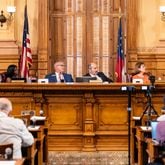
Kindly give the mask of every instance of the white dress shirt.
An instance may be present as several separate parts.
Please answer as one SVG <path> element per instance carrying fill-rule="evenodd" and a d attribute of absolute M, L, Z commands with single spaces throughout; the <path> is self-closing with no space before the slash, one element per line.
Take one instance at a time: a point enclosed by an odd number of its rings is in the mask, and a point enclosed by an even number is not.
<path fill-rule="evenodd" d="M 17 119 L 12 117 L 8 117 L 6 113 L 0 112 L 0 144 L 14 143 L 13 144 L 13 159 L 18 159 L 22 158 L 21 147 L 22 146 L 29 146 L 33 144 L 34 143 L 34 139 L 31 133 L 30 133 L 21 119 Z"/>
<path fill-rule="evenodd" d="M 55 72 L 56 76 L 57 82 L 61 82 L 62 79 L 64 82 L 64 77 L 62 73 L 59 73 Z"/>

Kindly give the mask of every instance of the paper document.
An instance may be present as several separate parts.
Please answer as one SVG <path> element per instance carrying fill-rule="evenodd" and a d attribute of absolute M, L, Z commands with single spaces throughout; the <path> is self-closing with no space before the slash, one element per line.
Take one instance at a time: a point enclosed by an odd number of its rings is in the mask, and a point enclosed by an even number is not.
<path fill-rule="evenodd" d="M 133 116 L 133 119 L 136 120 L 140 120 L 140 116 Z"/>
<path fill-rule="evenodd" d="M 39 130 L 40 126 L 34 126 L 30 125 L 29 127 L 28 125 L 28 130 Z"/>
<path fill-rule="evenodd" d="M 152 130 L 151 126 L 141 126 L 140 128 L 145 131 L 149 131 L 147 130 L 151 131 Z"/>
<path fill-rule="evenodd" d="M 3 161 L 0 161 L 0 164 L 3 165 L 15 165 L 16 163 L 16 161 L 11 161 L 13 160 L 9 161 L 5 161 L 7 160 Z"/>
<path fill-rule="evenodd" d="M 33 119 L 37 121 L 38 120 L 45 120 L 47 118 L 44 116 L 32 116 L 31 119 L 32 121 Z"/>

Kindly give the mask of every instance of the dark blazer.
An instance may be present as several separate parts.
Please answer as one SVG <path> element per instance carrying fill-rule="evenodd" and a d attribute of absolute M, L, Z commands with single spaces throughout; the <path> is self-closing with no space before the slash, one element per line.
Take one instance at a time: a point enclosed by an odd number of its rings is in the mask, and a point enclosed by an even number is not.
<path fill-rule="evenodd" d="M 48 74 L 45 76 L 46 80 L 47 78 L 49 82 L 57 82 L 56 74 L 54 73 L 50 73 L 52 74 Z M 67 82 L 73 82 L 73 79 L 71 74 L 63 73 L 64 81 Z"/>
<path fill-rule="evenodd" d="M 108 81 L 109 83 L 113 82 L 113 80 L 109 78 L 102 72 L 98 72 L 97 75 L 101 78 L 103 82 Z M 83 76 L 90 76 L 90 74 L 88 73 L 85 75 Z"/>

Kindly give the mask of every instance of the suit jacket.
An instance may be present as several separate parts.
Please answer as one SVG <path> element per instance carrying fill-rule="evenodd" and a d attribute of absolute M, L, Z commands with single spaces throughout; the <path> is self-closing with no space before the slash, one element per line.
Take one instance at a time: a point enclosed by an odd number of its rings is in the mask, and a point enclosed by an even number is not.
<path fill-rule="evenodd" d="M 53 73 L 46 75 L 45 78 L 48 79 L 49 82 L 57 82 L 56 74 L 54 73 Z M 71 74 L 69 74 L 63 73 L 64 81 L 67 82 L 73 82 L 73 79 Z"/>
<path fill-rule="evenodd" d="M 102 72 L 98 72 L 97 75 L 101 78 L 103 82 L 108 81 L 109 83 L 113 82 L 113 80 L 109 78 Z M 90 74 L 88 73 L 85 75 L 83 76 L 90 76 Z"/>
<path fill-rule="evenodd" d="M 0 113 L 0 144 L 7 143 L 13 143 L 13 159 L 18 159 L 22 158 L 21 147 L 22 146 L 29 146 L 33 144 L 34 143 L 34 139 L 31 133 L 30 133 L 21 119 L 17 119 L 12 117 L 8 117 L 5 113 L 1 112 Z"/>

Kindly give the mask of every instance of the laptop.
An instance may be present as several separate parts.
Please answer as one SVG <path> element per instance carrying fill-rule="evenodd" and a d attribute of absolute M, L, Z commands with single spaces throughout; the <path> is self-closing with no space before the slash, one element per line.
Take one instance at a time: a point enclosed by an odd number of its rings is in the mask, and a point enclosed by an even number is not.
<path fill-rule="evenodd" d="M 151 129 L 152 127 L 151 132 L 152 140 L 156 140 L 157 135 L 156 134 L 156 130 L 158 122 L 159 121 L 151 121 Z"/>
<path fill-rule="evenodd" d="M 76 77 L 76 82 L 90 82 L 90 80 L 97 80 L 97 78 L 95 77 L 87 76 L 83 76 L 81 77 Z"/>

